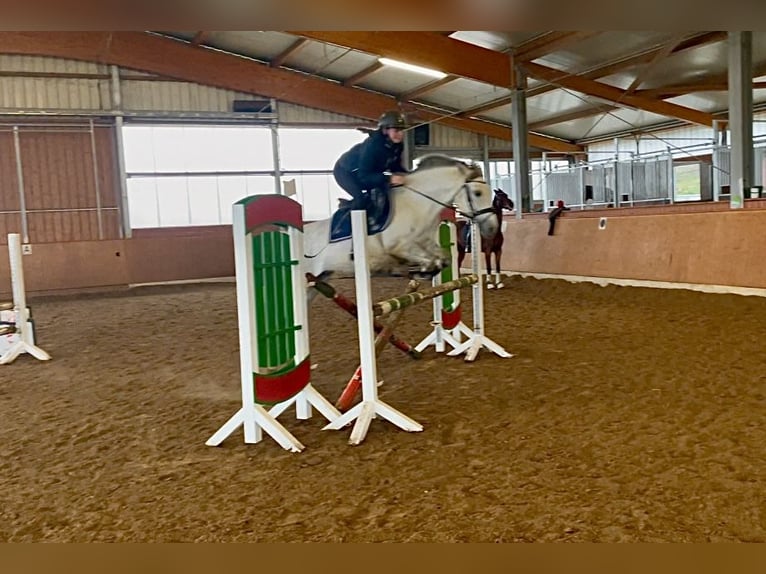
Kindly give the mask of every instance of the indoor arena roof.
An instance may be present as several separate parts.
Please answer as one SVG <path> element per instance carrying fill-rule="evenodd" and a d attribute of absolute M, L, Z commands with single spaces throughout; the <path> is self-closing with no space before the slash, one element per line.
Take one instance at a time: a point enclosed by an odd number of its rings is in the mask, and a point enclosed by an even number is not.
<path fill-rule="evenodd" d="M 343 86 L 358 97 L 361 105 L 338 111 L 372 120 L 361 102 L 369 94 L 384 94 L 417 122 L 444 121 L 454 126 L 496 136 L 499 127 L 507 132 L 511 124 L 511 58 L 528 74 L 527 107 L 530 147 L 558 152 L 593 141 L 649 129 L 694 124 L 712 126 L 714 119 L 726 119 L 728 105 L 727 82 L 728 56 L 726 32 L 579 31 L 500 32 L 474 31 L 430 32 L 363 32 L 307 31 L 199 32 L 166 32 L 173 37 L 268 63 L 271 69 L 281 68 L 319 77 Z M 766 33 L 753 32 L 754 106 L 766 109 L 766 41 Z M 437 77 L 395 67 L 387 59 L 423 66 L 442 73 Z"/>
<path fill-rule="evenodd" d="M 728 34 L 723 31 L 540 31 L 518 32 L 460 31 L 165 31 L 161 32 L 10 32 L 0 35 L 0 52 L 91 59 L 168 77 L 212 85 L 359 118 L 362 124 L 372 124 L 382 111 L 399 106 L 414 124 L 435 122 L 506 140 L 511 140 L 511 94 L 513 61 L 527 74 L 526 101 L 530 149 L 540 151 L 577 152 L 590 142 L 628 134 L 691 124 L 709 126 L 727 117 Z M 766 32 L 752 32 L 753 90 L 754 110 L 766 109 Z M 437 77 L 396 67 L 389 60 L 419 65 L 441 73 Z"/>

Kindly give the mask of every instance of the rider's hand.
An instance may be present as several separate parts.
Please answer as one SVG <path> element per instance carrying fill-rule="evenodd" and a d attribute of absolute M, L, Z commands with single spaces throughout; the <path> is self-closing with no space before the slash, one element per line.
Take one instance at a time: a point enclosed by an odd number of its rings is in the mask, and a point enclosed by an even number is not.
<path fill-rule="evenodd" d="M 396 174 L 392 174 L 389 181 L 391 186 L 399 185 L 403 185 L 405 182 L 405 177 L 404 175 Z"/>

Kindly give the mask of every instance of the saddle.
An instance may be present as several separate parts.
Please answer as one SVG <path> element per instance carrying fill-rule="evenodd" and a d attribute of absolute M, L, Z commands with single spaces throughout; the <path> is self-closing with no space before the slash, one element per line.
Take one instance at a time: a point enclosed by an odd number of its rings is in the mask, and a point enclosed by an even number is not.
<path fill-rule="evenodd" d="M 332 215 L 330 231 L 330 243 L 345 240 L 351 237 L 351 211 L 357 209 L 364 209 L 367 214 L 368 235 L 373 235 L 381 232 L 389 226 L 391 217 L 391 206 L 388 194 L 383 190 L 373 190 L 369 193 L 364 195 L 360 201 L 339 199 L 339 209 Z"/>

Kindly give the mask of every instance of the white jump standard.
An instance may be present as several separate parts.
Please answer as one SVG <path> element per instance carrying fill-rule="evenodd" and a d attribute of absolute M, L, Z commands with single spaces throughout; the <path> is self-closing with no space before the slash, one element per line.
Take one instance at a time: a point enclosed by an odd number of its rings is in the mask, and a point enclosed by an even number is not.
<path fill-rule="evenodd" d="M 472 285 L 473 303 L 473 329 L 466 342 L 449 352 L 447 356 L 455 356 L 465 353 L 465 361 L 473 361 L 481 349 L 485 348 L 503 358 L 509 358 L 513 356 L 502 347 L 484 335 L 484 306 L 483 279 Z M 482 273 L 477 255 L 481 252 L 481 241 L 478 227 L 473 219 L 471 225 L 472 258 L 471 256 L 473 274 L 477 275 L 481 278 Z"/>
<path fill-rule="evenodd" d="M 465 362 L 473 362 L 481 349 L 485 348 L 503 358 L 514 357 L 501 346 L 484 335 L 484 322 L 483 275 L 476 250 L 481 240 L 476 224 L 472 220 L 471 225 L 472 257 L 471 262 L 472 275 L 467 276 L 477 280 L 471 281 L 473 298 L 473 328 L 468 328 L 461 320 L 461 297 L 459 289 L 434 299 L 433 306 L 433 331 L 415 347 L 415 351 L 420 351 L 433 344 L 437 352 L 444 352 L 447 344 L 452 347 L 447 356 L 457 356 L 465 353 Z M 442 222 L 439 232 L 442 247 L 449 250 L 452 256 L 452 265 L 433 278 L 434 289 L 466 279 L 466 277 L 457 280 L 452 277 L 459 275 L 457 256 L 456 226 L 453 221 L 446 219 Z M 463 336 L 467 337 L 466 341 L 461 340 Z"/>
<path fill-rule="evenodd" d="M 260 442 L 263 429 L 286 450 L 300 452 L 304 447 L 276 418 L 294 403 L 298 419 L 310 419 L 313 405 L 330 422 L 341 415 L 311 384 L 307 303 L 302 265 L 303 256 L 302 215 L 300 204 L 284 196 L 266 195 L 246 198 L 233 205 L 233 223 L 237 301 L 239 324 L 240 360 L 242 406 L 205 444 L 216 447 L 238 428 L 244 426 L 244 443 Z"/>
<path fill-rule="evenodd" d="M 366 436 L 372 419 L 378 416 L 409 432 L 418 432 L 423 430 L 422 425 L 385 403 L 378 398 L 378 384 L 376 356 L 374 345 L 375 335 L 373 325 L 372 301 L 370 281 L 370 274 L 365 246 L 367 234 L 366 213 L 357 209 L 351 213 L 354 251 L 354 265 L 358 319 L 359 344 L 362 374 L 362 401 L 323 428 L 337 431 L 355 420 L 348 444 L 359 445 Z"/>
<path fill-rule="evenodd" d="M 462 345 L 463 336 L 469 336 L 474 333 L 462 322 L 461 290 L 455 290 L 433 299 L 433 319 L 431 323 L 433 330 L 414 349 L 419 352 L 432 345 L 437 353 L 444 353 L 448 344 L 453 350 Z M 451 265 L 432 278 L 433 287 L 452 281 L 454 277 L 459 276 L 456 229 L 454 210 L 450 210 L 450 214 L 441 223 L 439 229 L 440 246 L 451 253 Z"/>
<path fill-rule="evenodd" d="M 9 260 L 12 280 L 13 302 L 13 309 L 15 332 L 3 335 L 13 337 L 13 341 L 10 346 L 0 358 L 0 364 L 7 364 L 12 362 L 20 355 L 26 353 L 31 355 L 39 360 L 49 360 L 51 355 L 35 345 L 34 333 L 26 302 L 20 234 L 8 234 Z"/>

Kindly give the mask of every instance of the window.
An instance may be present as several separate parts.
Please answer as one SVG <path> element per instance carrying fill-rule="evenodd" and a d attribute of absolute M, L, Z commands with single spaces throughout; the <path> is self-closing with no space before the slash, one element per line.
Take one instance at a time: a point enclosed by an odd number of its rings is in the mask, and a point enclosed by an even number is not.
<path fill-rule="evenodd" d="M 231 205 L 245 196 L 275 193 L 275 176 L 271 129 L 266 127 L 215 125 L 161 125 L 129 124 L 123 127 L 129 215 L 132 228 L 231 224 Z M 337 198 L 347 196 L 335 182 L 332 173 L 335 162 L 342 153 L 367 136 L 356 129 L 326 129 L 280 128 L 278 132 L 281 180 L 295 180 L 296 200 L 303 204 L 305 220 L 323 219 L 330 216 L 337 206 Z"/>
<path fill-rule="evenodd" d="M 689 201 L 699 201 L 701 197 L 701 182 L 700 165 L 697 161 L 692 163 L 676 163 L 673 167 L 674 201 L 680 202 Z"/>
<path fill-rule="evenodd" d="M 249 195 L 275 192 L 271 129 L 261 127 L 176 125 L 126 125 L 123 129 L 130 223 L 132 228 L 231 224 L 231 205 Z"/>

